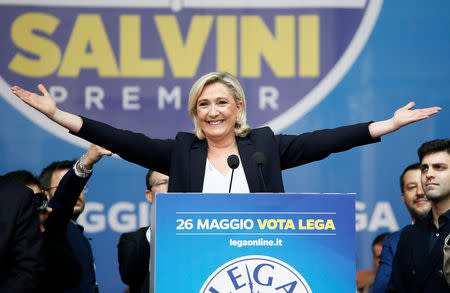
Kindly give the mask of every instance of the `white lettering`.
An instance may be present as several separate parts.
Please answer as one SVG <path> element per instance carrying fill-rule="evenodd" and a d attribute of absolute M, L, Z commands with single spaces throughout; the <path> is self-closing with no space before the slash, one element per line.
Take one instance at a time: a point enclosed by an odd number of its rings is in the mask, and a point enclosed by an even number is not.
<path fill-rule="evenodd" d="M 138 228 L 137 223 L 137 219 L 139 219 L 139 227 L 149 226 L 150 222 L 149 210 L 149 206 L 148 202 L 140 202 L 137 204 L 130 202 L 117 202 L 110 207 L 108 211 L 105 211 L 105 206 L 103 203 L 95 202 L 87 202 L 83 213 L 79 216 L 78 221 L 85 229 L 86 233 L 96 233 L 105 231 L 108 225 L 112 231 L 123 232 L 134 231 Z M 135 213 L 136 209 L 139 213 Z"/>
<path fill-rule="evenodd" d="M 140 96 L 139 98 L 140 87 L 136 86 L 127 86 L 122 89 L 122 97 L 123 95 L 122 102 L 122 108 L 125 110 L 139 110 L 141 109 L 141 105 L 139 103 Z"/>
<path fill-rule="evenodd" d="M 84 228 L 85 232 L 90 233 L 94 233 L 102 231 L 106 229 L 106 223 L 105 218 L 103 213 L 104 211 L 104 204 L 97 202 L 86 202 L 84 210 L 79 216 L 78 221 Z"/>
<path fill-rule="evenodd" d="M 376 231 L 381 228 L 388 228 L 390 232 L 397 231 L 399 227 L 395 217 L 391 206 L 389 202 L 377 202 L 377 203 L 373 212 L 368 229 L 368 231 L 372 232 Z"/>
<path fill-rule="evenodd" d="M 90 110 L 93 103 L 99 110 L 104 110 L 104 106 L 102 102 L 105 96 L 103 88 L 96 86 L 87 86 L 85 89 L 85 108 L 86 110 Z"/>
<path fill-rule="evenodd" d="M 222 220 L 213 219 L 212 218 L 211 223 L 209 219 L 198 219 L 197 222 L 197 229 L 200 230 L 209 230 L 213 229 L 220 230 L 232 230 L 245 229 L 249 230 L 253 229 L 254 225 L 254 223 L 252 219 L 221 219 Z"/>
<path fill-rule="evenodd" d="M 273 110 L 278 110 L 279 107 L 277 101 L 279 97 L 279 92 L 277 88 L 269 86 L 263 86 L 259 88 L 259 103 L 258 108 L 261 110 L 265 110 L 267 105 Z"/>
<path fill-rule="evenodd" d="M 180 110 L 181 108 L 181 88 L 178 86 L 174 87 L 172 91 L 169 93 L 165 87 L 160 86 L 158 89 L 158 109 L 161 110 L 165 109 L 165 102 L 169 103 L 173 103 L 176 110 Z"/>
<path fill-rule="evenodd" d="M 112 205 L 108 213 L 108 221 L 110 225 L 112 230 L 118 232 L 125 232 L 130 231 L 135 229 L 137 224 L 137 219 L 135 214 L 132 213 L 135 211 L 135 204 L 128 202 L 118 202 Z M 123 212 L 129 212 L 127 213 L 122 213 Z"/>
<path fill-rule="evenodd" d="M 356 217 L 355 220 L 355 228 L 356 232 L 358 232 L 364 230 L 367 226 L 368 219 L 367 214 L 363 213 L 359 213 L 357 212 L 362 212 L 364 211 L 366 207 L 365 203 L 358 201 L 356 201 L 355 204 Z"/>

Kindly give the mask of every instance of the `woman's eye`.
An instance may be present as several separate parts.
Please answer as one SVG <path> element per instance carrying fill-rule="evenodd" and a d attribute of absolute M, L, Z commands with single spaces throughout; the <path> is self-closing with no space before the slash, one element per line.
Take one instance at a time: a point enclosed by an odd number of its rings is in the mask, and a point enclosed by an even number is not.
<path fill-rule="evenodd" d="M 219 104 L 228 104 L 228 102 L 224 100 L 223 101 L 219 101 Z"/>
<path fill-rule="evenodd" d="M 207 105 L 207 103 L 205 102 L 201 102 L 201 104 L 200 102 L 198 106 L 202 107 Z"/>

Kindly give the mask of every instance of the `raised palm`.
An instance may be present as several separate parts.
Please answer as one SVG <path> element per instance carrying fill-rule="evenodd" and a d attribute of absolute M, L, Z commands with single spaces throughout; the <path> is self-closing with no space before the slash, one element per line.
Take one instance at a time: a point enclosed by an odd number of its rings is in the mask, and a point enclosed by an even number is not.
<path fill-rule="evenodd" d="M 13 86 L 11 89 L 14 94 L 24 102 L 49 117 L 52 117 L 55 113 L 57 109 L 56 104 L 54 100 L 51 96 L 46 89 L 44 85 L 40 84 L 38 86 L 39 91 L 42 93 L 42 96 L 32 92 L 26 90 L 18 86 Z"/>
<path fill-rule="evenodd" d="M 440 111 L 442 109 L 439 107 L 434 107 L 418 109 L 411 110 L 415 106 L 415 102 L 409 102 L 408 104 L 394 112 L 393 121 L 396 130 L 408 124 L 418 121 L 423 120 Z"/>

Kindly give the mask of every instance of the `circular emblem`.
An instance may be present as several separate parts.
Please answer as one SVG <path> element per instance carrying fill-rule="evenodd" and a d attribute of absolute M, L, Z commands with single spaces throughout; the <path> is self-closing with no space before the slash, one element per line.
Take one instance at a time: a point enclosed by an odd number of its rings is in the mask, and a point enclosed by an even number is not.
<path fill-rule="evenodd" d="M 246 93 L 247 122 L 253 127 L 268 125 L 276 132 L 283 130 L 311 110 L 332 91 L 351 67 L 363 48 L 377 20 L 383 0 L 323 1 L 274 1 L 270 0 L 248 1 L 192 1 L 172 0 L 138 1 L 144 7 L 123 7 L 112 9 L 117 1 L 102 1 L 105 5 L 98 5 L 97 1 L 58 1 L 42 0 L 46 8 L 42 9 L 32 4 L 24 6 L 2 5 L 0 33 L 4 53 L 0 57 L 0 96 L 33 122 L 54 135 L 85 148 L 86 142 L 74 136 L 22 102 L 11 93 L 10 87 L 15 84 L 32 91 L 36 91 L 36 85 L 43 82 L 61 109 L 110 124 L 121 129 L 127 129 L 161 139 L 173 138 L 180 131 L 192 132 L 193 124 L 187 112 L 189 91 L 194 81 L 208 71 L 227 71 L 236 76 Z"/>
<path fill-rule="evenodd" d="M 297 270 L 281 260 L 272 257 L 259 255 L 250 255 L 231 260 L 220 267 L 205 281 L 199 293 L 245 292 L 252 293 L 278 292 L 293 293 L 308 293 L 312 292 L 306 281 Z"/>

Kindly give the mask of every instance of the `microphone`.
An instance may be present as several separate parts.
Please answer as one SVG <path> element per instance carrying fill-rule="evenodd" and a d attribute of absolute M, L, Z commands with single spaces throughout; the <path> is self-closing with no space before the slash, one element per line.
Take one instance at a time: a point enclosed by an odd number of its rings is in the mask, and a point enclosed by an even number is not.
<path fill-rule="evenodd" d="M 252 157 L 255 163 L 259 168 L 260 177 L 261 177 L 265 193 L 267 190 L 263 174 L 262 169 L 263 166 L 265 162 L 265 157 L 263 153 L 261 152 L 255 152 Z"/>
<path fill-rule="evenodd" d="M 239 157 L 233 154 L 227 158 L 227 162 L 229 166 L 232 170 L 232 171 L 229 188 L 229 193 L 231 193 L 231 189 L 233 178 L 234 171 L 239 165 Z"/>

